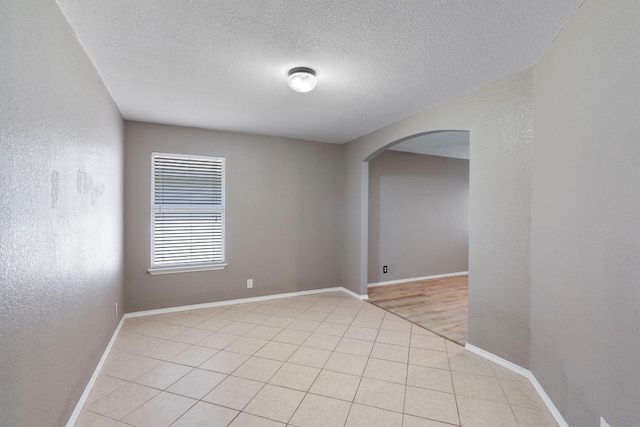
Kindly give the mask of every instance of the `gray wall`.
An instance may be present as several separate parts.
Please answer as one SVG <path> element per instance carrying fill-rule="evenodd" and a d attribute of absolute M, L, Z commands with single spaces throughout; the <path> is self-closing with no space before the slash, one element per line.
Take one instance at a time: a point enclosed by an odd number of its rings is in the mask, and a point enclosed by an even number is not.
<path fill-rule="evenodd" d="M 54 1 L 17 0 L 1 2 L 0 23 L 3 40 L 0 46 L 0 213 L 0 426 L 60 426 L 66 423 L 96 366 L 119 320 L 115 316 L 115 303 L 122 305 L 122 120 L 102 82 Z"/>
<path fill-rule="evenodd" d="M 596 425 L 601 414 L 614 426 L 640 424 L 640 290 L 640 113 L 638 0 L 586 1 L 537 66 L 443 103 L 342 146 L 139 123 L 126 123 L 125 204 L 127 311 L 131 311 L 342 285 L 358 293 L 367 293 L 369 161 L 389 144 L 424 131 L 470 130 L 471 154 L 469 209 L 469 342 L 531 370 L 571 425 Z M 18 0 L 1 2 L 0 25 L 7 42 L 0 44 L 0 100 L 0 343 L 0 426 L 64 426 L 118 322 L 113 303 L 122 303 L 122 121 L 105 88 L 54 2 Z M 146 271 L 149 265 L 150 155 L 152 151 L 220 155 L 228 157 L 227 218 L 227 270 L 151 277 Z M 246 278 L 255 278 L 255 289 L 246 290 Z M 532 150 L 535 99 L 535 146 Z"/>
<path fill-rule="evenodd" d="M 535 375 L 571 426 L 597 425 L 601 415 L 613 426 L 640 426 L 640 211 L 640 86 L 640 12 L 637 0 L 602 1 L 588 0 L 563 30 L 535 69 L 535 113 L 532 221 L 531 367 Z"/>
<path fill-rule="evenodd" d="M 330 287 L 341 286 L 341 256 L 340 238 L 343 191 L 343 147 L 338 145 L 134 122 L 125 122 L 125 267 L 127 311 L 136 311 Z M 152 276 L 146 272 L 150 265 L 150 179 L 151 155 L 153 151 L 174 153 L 219 156 L 226 157 L 226 257 L 228 265 L 225 270 L 172 274 Z M 254 289 L 247 289 L 245 281 L 250 278 L 254 279 Z"/>
<path fill-rule="evenodd" d="M 368 279 L 369 283 L 465 271 L 468 269 L 469 177 L 469 160 L 386 150 L 369 162 L 369 206 Z M 388 274 L 383 274 L 382 265 L 388 266 Z"/>
<path fill-rule="evenodd" d="M 469 257 L 469 342 L 526 368 L 529 366 L 529 283 L 530 197 L 533 113 L 532 91 L 533 75 L 531 68 L 426 110 L 347 144 L 345 170 L 345 227 L 343 235 L 344 265 L 343 283 L 355 292 L 366 293 L 367 272 L 366 267 L 368 242 L 367 237 L 368 184 L 367 161 L 389 144 L 404 138 L 425 132 L 445 130 L 470 130 Z"/>

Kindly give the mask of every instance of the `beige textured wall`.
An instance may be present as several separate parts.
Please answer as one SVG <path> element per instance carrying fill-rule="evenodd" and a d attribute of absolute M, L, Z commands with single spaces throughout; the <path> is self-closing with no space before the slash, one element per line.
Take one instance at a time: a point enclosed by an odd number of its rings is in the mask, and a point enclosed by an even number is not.
<path fill-rule="evenodd" d="M 122 246 L 122 121 L 119 112 L 61 12 L 54 1 L 10 0 L 0 3 L 0 28 L 3 36 L 0 45 L 0 81 L 0 426 L 63 426 L 67 422 L 119 321 L 115 314 L 115 302 L 123 313 Z"/>
<path fill-rule="evenodd" d="M 587 0 L 559 35 L 535 69 L 534 79 L 535 107 L 532 224 L 531 369 L 570 425 L 598 425 L 601 415 L 613 426 L 640 426 L 640 92 L 640 9 L 637 0 L 596 1 Z"/>
<path fill-rule="evenodd" d="M 339 145 L 135 122 L 125 122 L 125 268 L 127 311 L 137 311 L 331 287 L 341 286 L 341 256 L 340 237 L 343 193 L 342 182 L 343 147 Z M 172 274 L 152 276 L 146 272 L 150 265 L 150 180 L 151 154 L 155 152 L 220 156 L 226 158 L 226 257 L 228 265 L 225 270 Z M 246 289 L 246 279 L 254 279 L 254 289 Z"/>
<path fill-rule="evenodd" d="M 368 283 L 419 277 L 464 271 L 468 269 L 469 180 L 469 161 L 467 160 L 387 150 L 370 161 L 369 178 L 369 204 Z M 381 268 L 388 265 L 388 273 L 384 274 Z"/>
<path fill-rule="evenodd" d="M 470 130 L 469 257 L 469 342 L 526 368 L 529 366 L 529 268 L 531 153 L 533 119 L 532 70 L 528 69 L 521 72 L 421 112 L 347 144 L 345 169 L 345 229 L 343 235 L 344 264 L 343 283 L 353 291 L 366 293 L 367 232 L 368 160 L 390 143 L 424 132 L 447 130 Z"/>

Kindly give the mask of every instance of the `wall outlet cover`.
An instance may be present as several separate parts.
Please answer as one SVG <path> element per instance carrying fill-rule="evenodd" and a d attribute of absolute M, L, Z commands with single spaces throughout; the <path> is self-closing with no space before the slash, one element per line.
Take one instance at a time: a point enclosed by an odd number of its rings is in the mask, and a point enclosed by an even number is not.
<path fill-rule="evenodd" d="M 248 279 L 247 282 L 247 288 L 253 288 L 253 279 Z"/>

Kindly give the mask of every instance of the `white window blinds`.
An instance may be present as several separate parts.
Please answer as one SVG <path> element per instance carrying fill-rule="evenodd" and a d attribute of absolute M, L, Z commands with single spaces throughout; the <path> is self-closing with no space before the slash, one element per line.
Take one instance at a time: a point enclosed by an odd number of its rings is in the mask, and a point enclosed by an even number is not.
<path fill-rule="evenodd" d="M 195 266 L 224 263 L 224 195 L 225 159 L 221 158 L 153 153 L 152 221 L 153 227 L 152 240 L 152 268 Z"/>

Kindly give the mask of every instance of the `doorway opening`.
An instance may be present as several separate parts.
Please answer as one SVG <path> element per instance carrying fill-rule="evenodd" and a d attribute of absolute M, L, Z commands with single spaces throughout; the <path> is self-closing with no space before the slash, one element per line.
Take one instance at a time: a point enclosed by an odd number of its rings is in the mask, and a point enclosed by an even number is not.
<path fill-rule="evenodd" d="M 415 135 L 390 144 L 370 156 L 368 161 L 368 228 L 366 268 L 369 301 L 404 318 L 463 345 L 467 342 L 468 303 L 469 169 L 469 131 L 439 131 Z"/>

